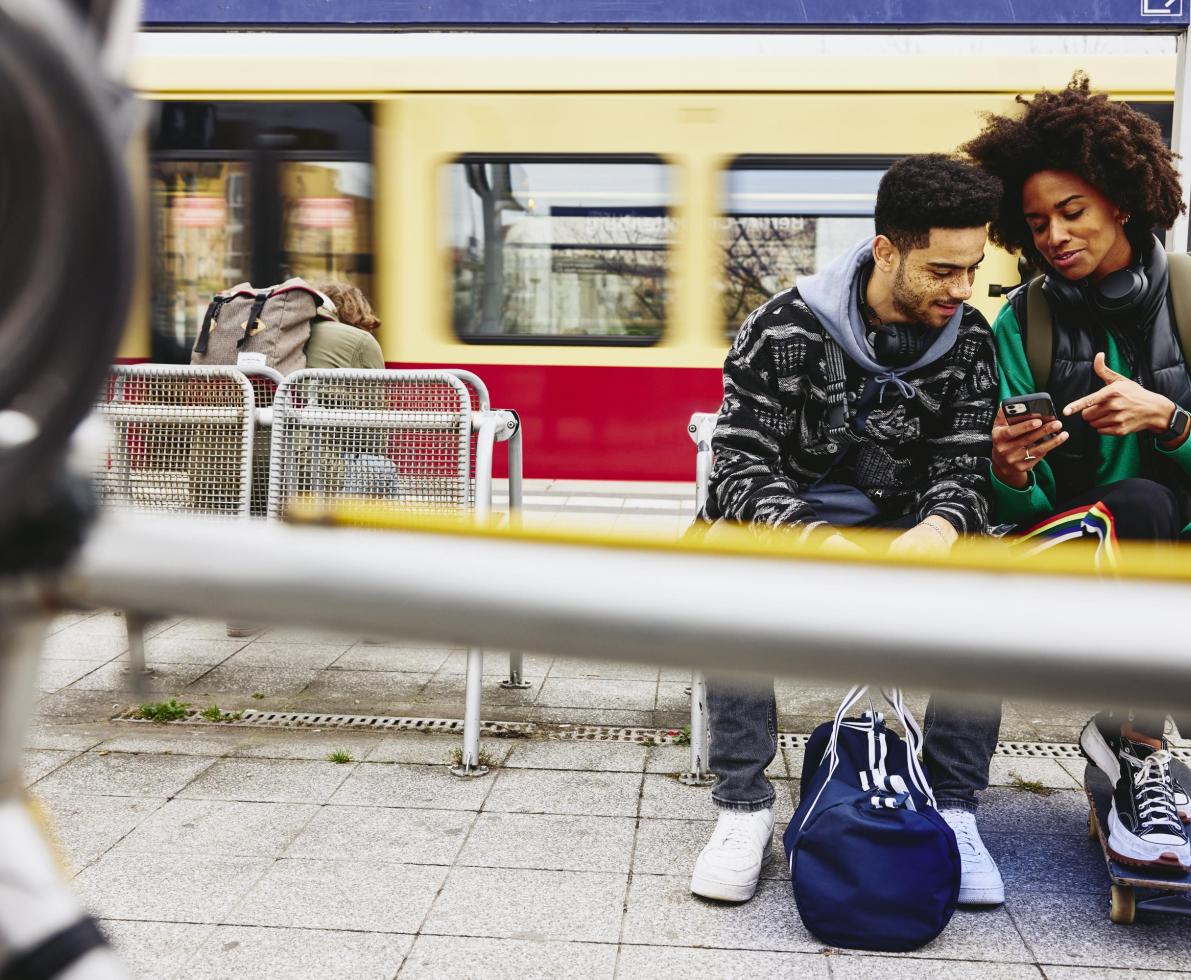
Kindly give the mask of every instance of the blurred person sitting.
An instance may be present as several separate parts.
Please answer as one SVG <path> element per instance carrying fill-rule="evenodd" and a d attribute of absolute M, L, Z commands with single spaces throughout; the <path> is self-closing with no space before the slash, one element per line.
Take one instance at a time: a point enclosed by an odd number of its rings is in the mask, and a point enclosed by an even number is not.
<path fill-rule="evenodd" d="M 895 162 L 881 181 L 875 205 L 875 237 L 860 241 L 818 274 L 799 278 L 796 286 L 779 293 L 746 318 L 725 361 L 724 396 L 712 442 L 715 458 L 703 520 L 739 522 L 757 529 L 867 526 L 902 530 L 889 547 L 891 555 L 946 555 L 959 535 L 980 534 L 987 529 L 989 440 L 997 386 L 992 334 L 984 317 L 966 302 L 986 245 L 986 223 L 996 214 L 1001 183 L 967 163 L 934 153 Z M 747 688 L 715 674 L 708 678 L 711 770 L 718 776 L 711 797 L 721 813 L 710 841 L 695 862 L 690 889 L 707 898 L 739 902 L 751 898 L 772 844 L 775 793 L 764 772 L 776 754 L 777 720 L 773 689 Z M 1002 878 L 974 828 L 974 795 L 952 795 L 935 786 L 940 813 L 964 840 L 962 902 L 1003 902 Z M 989 738 L 989 720 L 956 707 L 940 711 L 933 698 L 926 717 L 928 737 L 943 754 L 963 754 L 974 725 L 982 742 Z M 823 544 L 837 553 L 865 553 L 836 529 Z M 991 737 L 995 743 L 999 715 L 992 717 Z"/>
<path fill-rule="evenodd" d="M 316 289 L 328 297 L 335 306 L 336 319 L 319 318 L 312 325 L 310 338 L 306 350 L 306 367 L 311 368 L 343 368 L 384 369 L 385 363 L 380 346 L 373 335 L 380 326 L 380 320 L 375 314 L 368 300 L 359 288 L 341 281 L 326 281 L 315 285 Z"/>
<path fill-rule="evenodd" d="M 1018 99 L 1026 108 L 1020 117 L 991 116 L 982 133 L 963 148 L 989 173 L 1002 181 L 1005 195 L 989 230 L 993 241 L 1030 259 L 1043 272 L 1039 280 L 1014 292 L 994 322 L 1002 398 L 1049 390 L 1058 418 L 1027 417 L 1010 425 L 1000 412 L 992 432 L 991 472 L 996 519 L 1016 525 L 1030 554 L 1073 540 L 1096 541 L 1099 558 L 1111 560 L 1117 539 L 1170 543 L 1191 532 L 1191 379 L 1179 334 L 1191 325 L 1175 323 L 1174 280 L 1153 229 L 1171 226 L 1183 209 L 1179 174 L 1158 125 L 1126 104 L 1092 92 L 1087 77 L 1078 73 L 1066 89 Z M 1115 784 L 1108 839 L 1110 849 L 1126 863 L 1191 865 L 1191 847 L 1183 823 L 1191 819 L 1191 799 L 1171 773 L 1164 712 L 1099 711 L 1086 725 L 1079 738 L 1083 754 Z M 1048 366 L 1027 353 L 1028 330 L 1044 330 L 1029 291 L 1038 287 L 1051 317 Z M 1178 725 L 1185 736 L 1191 734 L 1191 714 Z M 1141 656 L 1131 669 L 1145 670 Z"/>
<path fill-rule="evenodd" d="M 310 337 L 306 347 L 306 367 L 313 369 L 385 369 L 383 352 L 373 334 L 381 324 L 363 292 L 357 287 L 341 281 L 325 281 L 314 286 L 334 303 L 336 320 L 321 316 L 312 323 Z M 254 446 L 252 514 L 262 515 L 267 511 L 270 441 L 261 437 Z M 256 634 L 261 628 L 250 624 L 228 623 L 225 631 L 229 637 L 243 638 Z M 371 469 L 363 470 L 367 474 L 388 462 L 384 460 L 370 463 Z M 374 487 L 377 483 L 374 479 L 365 486 Z"/>

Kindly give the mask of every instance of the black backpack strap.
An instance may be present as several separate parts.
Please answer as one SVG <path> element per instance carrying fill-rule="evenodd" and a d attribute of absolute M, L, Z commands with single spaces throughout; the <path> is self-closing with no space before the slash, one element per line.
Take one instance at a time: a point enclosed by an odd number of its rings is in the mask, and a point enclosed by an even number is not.
<path fill-rule="evenodd" d="M 844 447 L 860 440 L 850 427 L 847 400 L 845 355 L 841 347 L 824 330 L 824 348 L 826 375 L 826 388 L 825 392 L 827 409 L 825 421 L 827 433 L 832 442 Z"/>
<path fill-rule="evenodd" d="M 261 315 L 266 302 L 271 295 L 271 291 L 264 291 L 256 294 L 254 302 L 245 325 L 243 336 L 237 341 L 237 347 L 243 347 L 251 334 L 252 328 Z"/>
<path fill-rule="evenodd" d="M 35 946 L 16 955 L 0 971 L 0 980 L 52 980 L 94 949 L 107 946 L 107 941 L 94 920 L 87 917 L 53 934 Z"/>
<path fill-rule="evenodd" d="M 217 294 L 208 306 L 194 349 L 194 353 L 207 354 L 211 324 L 217 317 L 222 306 L 226 301 L 226 297 Z"/>
<path fill-rule="evenodd" d="M 1024 344 L 1027 361 L 1033 376 L 1036 391 L 1047 391 L 1053 360 L 1053 319 L 1048 301 L 1043 290 L 1043 276 L 1030 281 L 1026 288 L 1026 323 L 1018 325 L 1024 330 Z"/>

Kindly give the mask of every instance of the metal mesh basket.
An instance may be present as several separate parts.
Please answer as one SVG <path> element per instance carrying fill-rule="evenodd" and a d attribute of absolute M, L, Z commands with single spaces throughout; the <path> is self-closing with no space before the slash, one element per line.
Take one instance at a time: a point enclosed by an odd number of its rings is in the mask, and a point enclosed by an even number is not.
<path fill-rule="evenodd" d="M 333 505 L 339 514 L 374 512 L 379 502 L 384 509 L 431 514 L 463 514 L 474 505 L 471 396 L 466 385 L 456 377 L 442 372 L 414 371 L 305 370 L 290 375 L 278 391 L 274 404 L 269 503 L 269 517 L 280 516 L 298 498 L 316 511 Z"/>
<path fill-rule="evenodd" d="M 250 384 L 236 369 L 141 365 L 113 367 L 95 411 L 110 424 L 112 438 L 95 477 L 96 491 L 103 505 L 160 511 L 185 511 L 237 518 L 248 514 L 250 466 L 253 438 L 253 392 Z"/>

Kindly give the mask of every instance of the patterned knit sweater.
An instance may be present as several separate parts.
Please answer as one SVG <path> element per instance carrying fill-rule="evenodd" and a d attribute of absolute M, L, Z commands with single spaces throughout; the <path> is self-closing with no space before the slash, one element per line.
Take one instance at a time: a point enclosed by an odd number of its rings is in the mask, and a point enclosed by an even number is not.
<path fill-rule="evenodd" d="M 916 522 L 937 513 L 963 534 L 983 533 L 987 528 L 989 507 L 988 459 L 998 380 L 991 329 L 979 311 L 965 304 L 955 345 L 943 358 L 902 376 L 915 393 L 889 383 L 878 399 L 869 375 L 849 358 L 845 360 L 848 426 L 842 445 L 828 433 L 826 344 L 838 348 L 794 288 L 774 296 L 745 320 L 724 364 L 724 396 L 712 444 L 715 457 L 704 519 L 724 518 L 759 526 L 800 525 L 808 528 L 824 522 L 800 493 L 821 478 L 858 487 L 877 504 L 882 521 L 913 515 Z"/>

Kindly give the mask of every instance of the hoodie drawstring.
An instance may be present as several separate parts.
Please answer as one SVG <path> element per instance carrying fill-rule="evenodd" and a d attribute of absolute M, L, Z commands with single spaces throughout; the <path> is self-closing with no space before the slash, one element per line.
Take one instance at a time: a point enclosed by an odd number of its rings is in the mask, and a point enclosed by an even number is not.
<path fill-rule="evenodd" d="M 907 400 L 915 398 L 917 394 L 917 388 L 895 373 L 891 371 L 886 373 L 875 375 L 874 380 L 879 387 L 878 404 L 883 404 L 884 395 L 889 384 L 894 384 L 902 396 Z"/>

